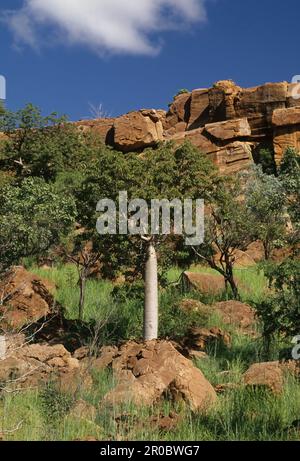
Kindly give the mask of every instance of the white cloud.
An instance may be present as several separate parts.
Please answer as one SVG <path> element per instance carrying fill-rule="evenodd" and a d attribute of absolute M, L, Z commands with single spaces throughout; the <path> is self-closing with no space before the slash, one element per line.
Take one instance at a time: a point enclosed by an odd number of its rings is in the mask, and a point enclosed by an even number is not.
<path fill-rule="evenodd" d="M 91 47 L 100 53 L 106 52 L 140 54 L 155 54 L 159 49 L 159 31 L 180 29 L 184 25 L 206 20 L 205 9 L 205 0 L 24 0 L 24 5 L 21 9 L 4 12 L 5 20 L 13 32 L 17 43 L 25 43 L 33 47 L 38 48 L 46 42 L 54 42 L 59 38 L 61 42 L 71 44 L 79 44 Z M 46 35 L 46 31 L 51 31 L 51 36 Z"/>

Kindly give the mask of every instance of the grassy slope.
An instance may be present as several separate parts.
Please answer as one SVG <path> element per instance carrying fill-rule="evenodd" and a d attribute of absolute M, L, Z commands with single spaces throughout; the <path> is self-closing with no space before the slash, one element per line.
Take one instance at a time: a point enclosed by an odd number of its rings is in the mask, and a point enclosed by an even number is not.
<path fill-rule="evenodd" d="M 299 419 L 300 409 L 300 386 L 291 377 L 287 376 L 284 394 L 276 397 L 266 392 L 243 389 L 233 390 L 219 397 L 217 406 L 207 415 L 194 415 L 185 409 L 179 407 L 175 409 L 184 416 L 175 430 L 170 432 L 160 432 L 155 424 L 149 423 L 152 417 L 160 413 L 168 415 L 170 409 L 168 402 L 150 409 L 138 410 L 130 407 L 129 415 L 118 425 L 115 419 L 117 410 L 98 409 L 96 421 L 80 420 L 70 416 L 64 409 L 64 403 L 66 396 L 58 394 L 56 400 L 45 401 L 45 394 L 35 391 L 28 391 L 15 395 L 5 395 L 0 404 L 0 428 L 13 429 L 22 420 L 22 426 L 18 431 L 3 436 L 7 440 L 72 440 L 93 436 L 100 439 L 142 440 L 299 440 L 299 430 L 289 428 L 294 420 Z M 116 325 L 115 337 L 133 338 L 141 336 L 142 307 L 141 302 L 130 297 L 119 304 L 111 296 L 112 284 L 101 281 L 88 281 L 85 320 L 106 318 L 111 312 Z M 212 384 L 229 383 L 240 383 L 242 374 L 251 363 L 261 360 L 261 341 L 241 335 L 231 327 L 233 342 L 231 350 L 215 350 L 210 352 L 209 358 L 195 362 Z M 56 299 L 66 307 L 69 318 L 76 318 L 77 312 L 78 291 L 76 271 L 71 265 L 57 269 L 45 270 L 33 268 L 34 272 L 55 282 L 58 287 Z M 160 302 L 161 331 L 162 337 L 176 329 L 180 334 L 188 325 L 188 319 L 176 311 L 173 306 L 181 297 L 173 292 L 162 292 Z M 238 270 L 238 275 L 247 288 L 242 294 L 243 301 L 258 301 L 265 295 L 266 285 L 262 274 L 254 268 Z M 110 372 L 105 372 L 96 376 L 94 387 L 89 393 L 82 393 L 81 398 L 97 406 L 102 397 L 114 384 Z M 208 319 L 198 319 L 203 325 L 224 327 L 218 318 L 214 316 Z M 181 272 L 175 268 L 168 273 L 169 281 L 175 281 Z M 58 407 L 58 414 L 54 418 L 53 408 Z M 208 271 L 202 268 L 193 268 L 197 271 Z M 278 351 L 274 350 L 274 359 Z"/>

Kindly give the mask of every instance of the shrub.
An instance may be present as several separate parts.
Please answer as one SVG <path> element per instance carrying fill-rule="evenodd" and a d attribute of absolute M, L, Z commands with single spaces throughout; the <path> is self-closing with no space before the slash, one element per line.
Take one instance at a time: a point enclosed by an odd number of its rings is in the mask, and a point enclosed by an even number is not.
<path fill-rule="evenodd" d="M 257 313 L 263 324 L 263 335 L 265 342 L 266 352 L 269 352 L 271 343 L 275 336 L 283 338 L 292 337 L 300 333 L 300 261 L 289 259 L 275 267 L 270 266 L 266 268 L 266 274 L 269 280 L 269 284 L 275 291 L 274 295 L 264 300 L 256 306 Z"/>
<path fill-rule="evenodd" d="M 66 393 L 61 392 L 54 383 L 49 383 L 40 393 L 41 411 L 46 423 L 47 424 L 58 423 L 70 410 L 74 402 L 74 400 L 72 396 Z"/>
<path fill-rule="evenodd" d="M 183 88 L 184 89 L 180 89 L 176 94 L 175 96 L 174 94 L 174 101 L 176 98 L 177 97 L 183 94 L 188 94 L 191 92 L 187 89 Z"/>

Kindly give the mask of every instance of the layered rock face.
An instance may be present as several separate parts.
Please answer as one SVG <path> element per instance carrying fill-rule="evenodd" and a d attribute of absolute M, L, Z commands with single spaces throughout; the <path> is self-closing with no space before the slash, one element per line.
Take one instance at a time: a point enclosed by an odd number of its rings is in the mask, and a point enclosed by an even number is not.
<path fill-rule="evenodd" d="M 279 164 L 286 148 L 291 146 L 300 149 L 300 99 L 295 98 L 296 90 L 296 84 L 280 83 L 269 83 L 256 87 L 244 89 L 238 86 L 233 81 L 220 81 L 208 89 L 197 89 L 191 92 L 178 95 L 170 106 L 168 112 L 161 110 L 142 110 L 124 115 L 115 119 L 102 119 L 76 123 L 83 129 L 90 129 L 101 135 L 105 143 L 123 152 L 135 151 L 139 152 L 146 148 L 155 146 L 159 141 L 172 140 L 179 144 L 188 139 L 202 152 L 210 157 L 222 173 L 231 174 L 248 167 L 253 161 L 254 154 L 261 148 L 269 147 L 274 149 L 276 162 Z"/>

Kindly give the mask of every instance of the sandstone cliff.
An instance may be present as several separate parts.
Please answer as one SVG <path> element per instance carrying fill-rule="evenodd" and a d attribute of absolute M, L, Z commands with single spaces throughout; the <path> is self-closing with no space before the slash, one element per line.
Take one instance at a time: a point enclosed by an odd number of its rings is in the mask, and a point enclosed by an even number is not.
<path fill-rule="evenodd" d="M 276 162 L 279 163 L 285 149 L 289 146 L 300 148 L 300 99 L 293 98 L 291 94 L 296 84 L 280 83 L 269 83 L 251 88 L 243 89 L 231 81 L 220 81 L 208 89 L 197 89 L 191 92 L 178 95 L 170 106 L 168 111 L 150 109 L 131 112 L 115 119 L 102 119 L 76 122 L 78 126 L 84 130 L 90 129 L 101 135 L 104 142 L 124 152 L 135 151 L 141 151 L 147 147 L 154 146 L 159 142 L 165 140 L 173 140 L 178 144 L 188 139 L 204 153 L 210 156 L 221 172 L 230 174 L 245 168 L 253 162 L 253 157 L 260 148 L 267 147 L 274 149 Z"/>

